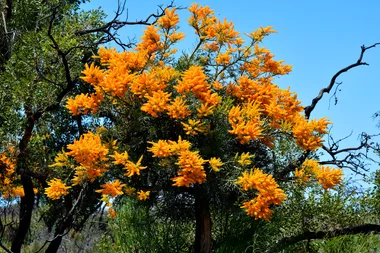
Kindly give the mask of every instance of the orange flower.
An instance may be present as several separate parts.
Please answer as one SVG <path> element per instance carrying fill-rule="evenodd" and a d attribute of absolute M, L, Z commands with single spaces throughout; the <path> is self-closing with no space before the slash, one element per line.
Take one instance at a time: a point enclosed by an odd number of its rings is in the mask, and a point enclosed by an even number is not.
<path fill-rule="evenodd" d="M 142 105 L 141 110 L 145 112 L 146 112 L 154 117 L 158 117 L 157 113 L 164 112 L 167 108 L 167 104 L 171 95 L 171 93 L 164 92 L 160 90 L 158 91 L 153 92 L 152 96 L 146 95 L 145 97 L 149 100 L 144 104 Z"/>
<path fill-rule="evenodd" d="M 215 108 L 215 105 L 212 105 L 208 103 L 202 103 L 200 107 L 198 108 L 197 109 L 198 114 L 197 115 L 199 118 L 204 117 L 208 117 L 206 116 L 212 115 Z"/>
<path fill-rule="evenodd" d="M 239 164 L 244 167 L 244 166 L 252 164 L 251 163 L 251 158 L 254 156 L 252 155 L 248 152 L 244 153 L 244 151 L 240 156 L 239 160 L 238 161 Z M 238 155 L 238 152 L 235 157 L 236 159 Z"/>
<path fill-rule="evenodd" d="M 113 164 L 118 165 L 125 165 L 127 163 L 128 159 L 129 156 L 127 151 L 123 152 L 124 153 L 119 153 L 116 151 L 115 150 L 114 155 L 109 156 L 112 157 L 113 157 L 115 161 L 114 160 Z"/>
<path fill-rule="evenodd" d="M 167 108 L 168 112 L 168 115 L 172 118 L 177 119 L 181 119 L 186 117 L 190 115 L 192 113 L 188 110 L 188 106 L 186 105 L 184 100 L 180 97 L 176 97 Z"/>
<path fill-rule="evenodd" d="M 180 93 L 191 92 L 198 98 L 202 100 L 204 98 L 204 94 L 210 89 L 209 85 L 207 82 L 207 77 L 203 70 L 201 66 L 196 66 L 192 65 L 189 69 L 185 71 L 183 75 L 182 80 L 178 81 L 178 85 L 174 86 L 175 90 Z"/>
<path fill-rule="evenodd" d="M 189 119 L 188 122 L 188 124 L 181 122 L 181 123 L 183 126 L 184 130 L 185 130 L 187 135 L 196 135 L 199 133 L 206 133 L 208 130 L 207 126 L 205 126 L 205 123 L 198 120 Z"/>
<path fill-rule="evenodd" d="M 218 168 L 224 165 L 223 164 L 220 158 L 218 158 L 212 157 L 209 161 L 209 163 L 213 171 L 214 170 L 216 172 L 217 172 L 221 169 Z"/>
<path fill-rule="evenodd" d="M 87 63 L 86 62 L 85 66 L 85 70 L 82 71 L 82 74 L 86 75 L 81 77 L 80 78 L 84 81 L 93 85 L 95 85 L 99 83 L 103 80 L 105 75 L 104 71 L 100 70 L 99 66 L 95 66 L 93 62 L 89 67 Z"/>
<path fill-rule="evenodd" d="M 84 94 L 77 95 L 73 100 L 73 98 L 69 98 L 65 107 L 69 110 L 70 114 L 74 116 L 84 114 L 86 114 L 90 112 L 94 113 L 97 111 L 100 104 L 103 99 L 104 99 L 103 96 L 97 93 L 95 93 L 90 95 Z"/>
<path fill-rule="evenodd" d="M 57 178 L 50 180 L 50 182 L 48 182 L 49 188 L 48 186 L 45 190 L 45 193 L 50 199 L 55 200 L 56 200 L 62 197 L 63 196 L 68 194 L 68 189 L 72 188 L 68 186 L 67 186 L 63 183 L 62 183 L 61 179 L 55 179 Z"/>
<path fill-rule="evenodd" d="M 264 218 L 267 222 L 270 219 L 274 211 L 270 209 L 268 204 L 266 202 L 262 201 L 258 201 L 258 198 L 256 198 L 246 202 L 245 201 L 241 207 L 241 208 L 245 209 L 248 215 L 253 217 L 256 219 Z"/>
<path fill-rule="evenodd" d="M 131 196 L 135 194 L 136 190 L 135 188 L 131 187 L 125 187 L 125 193 L 129 196 Z"/>
<path fill-rule="evenodd" d="M 68 166 L 69 164 L 69 158 L 66 152 L 65 153 L 63 149 L 62 152 L 57 155 L 54 160 L 56 162 L 53 164 L 48 166 L 51 167 L 61 167 Z"/>
<path fill-rule="evenodd" d="M 272 29 L 274 27 L 270 26 L 264 27 L 261 26 L 261 27 L 254 31 L 255 32 L 249 33 L 249 35 L 251 38 L 259 42 L 263 40 L 263 38 L 271 33 L 275 33 L 277 31 Z"/>
<path fill-rule="evenodd" d="M 274 180 L 272 175 L 265 174 L 262 170 L 258 169 L 254 169 L 253 172 L 251 169 L 250 173 L 244 172 L 242 176 L 237 179 L 239 180 L 234 183 L 241 186 L 242 190 L 247 191 L 251 189 L 254 189 L 258 191 L 258 194 L 256 198 L 247 202 L 244 202 L 242 208 L 246 209 L 247 214 L 255 218 L 256 219 L 263 218 L 268 221 L 271 216 L 273 211 L 268 208 L 272 205 L 279 205 L 286 199 L 286 195 L 284 193 L 282 189 L 278 188 L 278 184 Z"/>
<path fill-rule="evenodd" d="M 237 106 L 233 106 L 230 111 L 228 117 L 229 122 L 233 129 L 228 131 L 237 136 L 238 139 L 240 139 L 240 143 L 243 144 L 247 143 L 251 140 L 258 139 L 261 135 L 261 127 L 260 127 L 262 123 L 260 119 L 260 112 L 259 105 L 253 102 L 248 103 L 244 103 L 243 107 Z"/>
<path fill-rule="evenodd" d="M 311 159 L 306 159 L 302 165 L 301 169 L 296 169 L 295 175 L 299 182 L 300 183 L 307 181 L 310 177 L 314 175 L 319 184 L 326 190 L 330 188 L 334 188 L 336 185 L 341 184 L 343 174 L 342 170 L 338 168 L 334 169 L 326 166 L 320 166 L 317 160 Z"/>
<path fill-rule="evenodd" d="M 295 173 L 295 177 L 296 177 L 299 184 L 301 184 L 308 181 L 309 179 L 309 177 L 307 173 L 304 169 L 300 169 L 296 168 Z"/>
<path fill-rule="evenodd" d="M 96 190 L 97 193 L 105 194 L 103 195 L 109 195 L 112 197 L 114 197 L 118 195 L 122 195 L 123 193 L 122 188 L 127 185 L 123 184 L 122 185 L 118 179 L 113 182 L 107 182 L 106 184 L 102 184 L 101 187 L 104 189 Z"/>
<path fill-rule="evenodd" d="M 167 157 L 172 155 L 173 153 L 172 148 L 172 144 L 171 144 L 167 141 L 163 140 L 159 140 L 157 143 L 153 142 L 147 142 L 153 145 L 151 146 L 153 147 L 148 148 L 148 151 L 153 153 L 153 157 Z"/>
<path fill-rule="evenodd" d="M 322 135 L 327 133 L 327 125 L 331 123 L 325 118 L 323 118 L 317 121 L 312 119 L 309 123 L 305 118 L 300 118 L 295 125 L 292 130 L 293 134 L 296 139 L 296 143 L 305 150 L 309 150 L 313 151 L 317 149 L 322 146 L 323 141 L 322 139 Z"/>
<path fill-rule="evenodd" d="M 161 17 L 157 20 L 157 22 L 159 26 L 168 30 L 173 27 L 177 25 L 179 21 L 179 17 L 178 14 L 175 13 L 176 9 L 177 8 L 172 8 L 171 10 L 167 9 L 165 11 L 165 15 Z"/>
<path fill-rule="evenodd" d="M 319 184 L 322 185 L 323 189 L 326 190 L 330 188 L 332 188 L 341 183 L 343 174 L 342 170 L 338 168 L 339 169 L 335 169 L 325 166 L 321 166 L 320 170 L 315 173 Z"/>
<path fill-rule="evenodd" d="M 108 213 L 108 215 L 107 216 L 112 219 L 116 218 L 117 213 L 116 212 L 113 208 L 109 207 L 107 211 Z"/>
<path fill-rule="evenodd" d="M 25 195 L 23 186 L 18 186 L 14 187 L 11 187 L 9 192 L 7 188 L 5 191 L 3 191 L 2 197 L 5 199 L 20 197 L 24 197 Z"/>
<path fill-rule="evenodd" d="M 218 54 L 216 58 L 215 57 L 215 62 L 220 65 L 227 65 L 229 64 L 231 60 L 231 56 L 227 53 L 229 52 L 224 52 L 226 53 L 222 53 Z"/>
<path fill-rule="evenodd" d="M 65 153 L 69 156 L 73 156 L 76 161 L 84 166 L 90 167 L 100 162 L 109 160 L 107 159 L 108 150 L 102 143 L 99 135 L 90 132 L 82 135 L 79 140 L 74 140 L 74 144 L 67 144 L 67 148 L 72 151 Z"/>
<path fill-rule="evenodd" d="M 168 142 L 171 144 L 171 152 L 174 154 L 178 155 L 183 151 L 189 150 L 191 148 L 191 144 L 190 142 L 186 140 L 182 140 L 182 138 L 180 135 L 177 142 L 171 141 Z"/>
<path fill-rule="evenodd" d="M 192 152 L 188 150 L 185 150 L 180 153 L 179 158 L 177 164 L 182 169 L 178 173 L 179 176 L 171 179 L 176 183 L 172 184 L 175 186 L 185 186 L 189 188 L 190 184 L 197 183 L 202 184 L 206 179 L 206 174 L 203 165 L 206 162 L 200 156 L 197 152 Z"/>
<path fill-rule="evenodd" d="M 142 155 L 136 163 L 129 161 L 128 161 L 124 168 L 126 171 L 127 169 L 127 173 L 123 174 L 126 176 L 131 177 L 136 174 L 136 175 L 140 175 L 140 171 L 148 167 L 144 166 L 141 166 L 141 162 L 143 157 Z"/>
<path fill-rule="evenodd" d="M 147 200 L 149 198 L 150 192 L 151 191 L 146 191 L 144 192 L 143 190 L 139 190 L 141 191 L 137 192 L 138 196 L 138 199 L 141 200 Z"/>
<path fill-rule="evenodd" d="M 158 32 L 159 28 L 157 28 L 153 25 L 151 25 L 147 27 L 147 28 L 144 32 L 144 34 L 141 38 L 141 42 L 137 45 L 136 50 L 139 51 L 145 51 L 149 54 L 151 54 L 161 49 L 162 49 L 162 42 L 160 42 L 160 36 Z"/>

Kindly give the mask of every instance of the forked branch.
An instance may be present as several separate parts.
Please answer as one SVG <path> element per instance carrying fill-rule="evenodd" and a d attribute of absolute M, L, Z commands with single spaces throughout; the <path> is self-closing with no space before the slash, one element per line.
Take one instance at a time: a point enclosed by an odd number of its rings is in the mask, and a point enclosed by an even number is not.
<path fill-rule="evenodd" d="M 333 87 L 336 83 L 336 79 L 343 73 L 346 72 L 351 69 L 362 65 L 369 65 L 368 63 L 364 62 L 363 63 L 363 58 L 365 51 L 375 47 L 380 44 L 380 42 L 379 42 L 367 47 L 363 46 L 361 46 L 361 52 L 357 62 L 354 63 L 338 71 L 332 78 L 328 86 L 320 90 L 319 94 L 313 99 L 311 105 L 307 106 L 304 110 L 306 119 L 309 119 L 311 113 L 314 109 L 317 104 L 322 98 L 324 94 L 325 93 L 329 93 Z"/>

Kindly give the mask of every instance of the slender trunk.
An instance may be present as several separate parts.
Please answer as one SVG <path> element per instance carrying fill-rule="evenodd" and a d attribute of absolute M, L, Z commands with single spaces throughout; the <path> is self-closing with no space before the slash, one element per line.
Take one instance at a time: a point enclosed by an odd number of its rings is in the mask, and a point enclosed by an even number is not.
<path fill-rule="evenodd" d="M 23 173 L 21 176 L 21 180 L 23 185 L 25 196 L 21 198 L 20 209 L 20 220 L 19 224 L 18 229 L 12 243 L 11 250 L 14 253 L 21 253 L 21 248 L 23 244 L 31 223 L 31 219 L 33 208 L 34 203 L 34 199 L 33 184 L 30 176 Z"/>
<path fill-rule="evenodd" d="M 210 253 L 212 244 L 211 229 L 212 225 L 208 199 L 205 191 L 201 186 L 197 188 L 195 194 L 195 205 L 196 223 L 195 246 L 194 244 L 195 253 Z"/>
<path fill-rule="evenodd" d="M 71 195 L 67 195 L 66 197 L 65 195 L 65 209 L 67 209 L 63 212 L 67 214 L 66 215 L 57 221 L 54 237 L 54 238 L 50 243 L 48 247 L 45 252 L 46 253 L 56 253 L 58 250 L 61 244 L 64 234 L 67 229 L 69 229 L 72 224 L 73 220 L 73 214 L 71 211 L 72 207 L 73 208 Z"/>
<path fill-rule="evenodd" d="M 62 241 L 62 236 L 60 236 L 64 233 L 64 229 L 60 228 L 57 228 L 55 231 L 55 237 L 49 245 L 45 252 L 46 253 L 55 253 L 57 252 Z"/>
<path fill-rule="evenodd" d="M 28 169 L 26 164 L 27 156 L 27 148 L 32 135 L 33 129 L 36 121 L 42 115 L 38 114 L 32 115 L 30 106 L 24 105 L 24 108 L 27 115 L 27 124 L 26 124 L 23 136 L 19 144 L 19 154 L 17 157 L 17 164 L 16 171 L 18 175 L 20 175 L 24 191 L 24 197 L 21 198 L 19 219 L 19 223 L 16 234 L 12 242 L 11 251 L 14 253 L 20 253 L 21 248 L 24 243 L 25 238 L 30 227 L 32 214 L 34 203 L 34 195 L 32 178 L 28 173 Z"/>

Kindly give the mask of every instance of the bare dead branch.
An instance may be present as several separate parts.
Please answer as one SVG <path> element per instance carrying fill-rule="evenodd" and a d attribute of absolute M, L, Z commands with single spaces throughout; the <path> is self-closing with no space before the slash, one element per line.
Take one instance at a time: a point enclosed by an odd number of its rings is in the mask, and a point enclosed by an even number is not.
<path fill-rule="evenodd" d="M 319 162 L 319 164 L 324 165 L 333 165 L 337 166 L 341 168 L 347 168 L 355 173 L 360 175 L 365 176 L 364 172 L 368 172 L 369 170 L 368 166 L 372 163 L 379 164 L 379 161 L 374 160 L 370 155 L 371 150 L 376 152 L 377 148 L 375 144 L 371 139 L 379 135 L 369 135 L 363 132 L 360 136 L 360 144 L 354 147 L 351 147 L 339 149 L 339 142 L 349 137 L 348 136 L 341 139 L 335 142 L 332 137 L 328 138 L 332 140 L 332 145 L 329 140 L 329 148 L 325 145 L 322 146 L 322 149 L 329 155 L 331 159 Z"/>
<path fill-rule="evenodd" d="M 119 45 L 124 51 L 128 48 L 133 48 L 133 43 L 124 44 L 118 37 L 117 34 L 118 30 L 126 26 L 143 25 L 147 26 L 155 24 L 159 18 L 165 15 L 165 11 L 166 9 L 174 7 L 174 0 L 164 8 L 163 8 L 162 4 L 158 6 L 159 10 L 155 13 L 150 14 L 149 16 L 144 19 L 133 21 L 128 21 L 128 11 L 125 7 L 126 1 L 124 1 L 121 4 L 118 0 L 118 7 L 112 20 L 98 27 L 93 28 L 75 32 L 75 35 L 80 36 L 88 34 L 100 33 L 105 35 L 99 40 L 100 44 L 103 44 L 112 41 Z M 126 11 L 126 20 L 121 22 L 120 16 Z M 181 7 L 177 8 L 181 10 Z"/>
<path fill-rule="evenodd" d="M 332 78 L 328 86 L 320 90 L 319 94 L 313 99 L 311 105 L 308 106 L 304 108 L 306 118 L 309 119 L 311 113 L 314 109 L 317 104 L 322 98 L 324 94 L 325 93 L 329 93 L 335 84 L 337 83 L 336 80 L 342 73 L 346 72 L 351 69 L 362 65 L 370 65 L 367 63 L 362 61 L 363 59 L 364 53 L 368 50 L 375 47 L 380 44 L 380 42 L 379 42 L 367 47 L 363 46 L 361 46 L 361 52 L 357 62 L 354 63 L 338 71 Z"/>
<path fill-rule="evenodd" d="M 287 246 L 293 245 L 299 242 L 307 240 L 324 239 L 328 238 L 332 238 L 345 235 L 366 234 L 376 233 L 376 234 L 380 233 L 380 225 L 374 224 L 364 224 L 356 226 L 348 227 L 342 229 L 338 229 L 330 231 L 307 232 L 294 236 L 282 238 L 274 247 L 271 248 L 266 252 L 271 253 L 277 252 Z"/>

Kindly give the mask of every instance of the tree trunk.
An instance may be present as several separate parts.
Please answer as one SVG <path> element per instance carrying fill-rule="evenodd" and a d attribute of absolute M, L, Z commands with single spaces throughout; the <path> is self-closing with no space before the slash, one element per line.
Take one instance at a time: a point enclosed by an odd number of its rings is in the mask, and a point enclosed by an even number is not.
<path fill-rule="evenodd" d="M 64 217 L 63 217 L 57 221 L 54 237 L 54 238 L 50 243 L 48 247 L 45 252 L 46 253 L 56 253 L 58 250 L 62 241 L 65 231 L 70 228 L 73 222 L 73 210 L 72 199 L 70 195 L 66 195 L 64 200 L 65 204 L 65 209 L 67 210 L 63 210 L 63 213 Z"/>
<path fill-rule="evenodd" d="M 205 190 L 200 186 L 195 189 L 195 203 L 196 225 L 195 243 L 194 247 L 195 253 L 210 253 L 212 244 L 211 229 L 212 225 L 208 199 Z"/>
<path fill-rule="evenodd" d="M 46 253 L 56 253 L 58 250 L 62 241 L 62 236 L 60 236 L 64 233 L 64 229 L 60 228 L 57 228 L 55 231 L 55 236 L 54 240 L 52 240 L 45 252 Z"/>
<path fill-rule="evenodd" d="M 28 231 L 30 227 L 33 208 L 34 203 L 34 199 L 33 184 L 30 176 L 24 173 L 20 175 L 23 186 L 25 196 L 21 198 L 20 209 L 20 215 L 19 213 L 20 220 L 18 228 L 15 236 L 12 243 L 11 250 L 14 253 L 21 253 L 21 248 L 23 244 Z"/>

